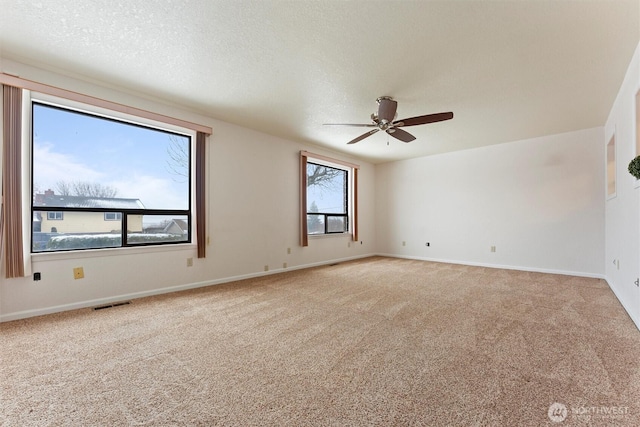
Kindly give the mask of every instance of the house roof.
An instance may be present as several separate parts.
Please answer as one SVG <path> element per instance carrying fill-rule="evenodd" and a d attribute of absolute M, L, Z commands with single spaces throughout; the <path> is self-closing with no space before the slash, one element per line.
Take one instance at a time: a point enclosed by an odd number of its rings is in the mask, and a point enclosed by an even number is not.
<path fill-rule="evenodd" d="M 117 209 L 144 209 L 144 205 L 139 199 L 119 198 L 104 198 L 77 196 L 55 195 L 49 195 L 37 194 L 34 206 L 67 207 Z"/>
<path fill-rule="evenodd" d="M 171 228 L 171 227 L 174 223 L 181 231 L 186 232 L 188 231 L 188 225 L 186 221 L 185 220 L 177 219 L 173 219 L 164 229 L 165 231 Z"/>
<path fill-rule="evenodd" d="M 0 14 L 1 71 L 50 84 L 71 84 L 63 88 L 77 91 L 86 81 L 157 100 L 162 103 L 305 144 L 314 144 L 376 162 L 415 157 L 603 126 L 640 38 L 640 4 L 639 0 L 593 1 L 529 0 L 422 1 L 334 0 L 300 1 L 258 0 L 194 0 L 180 6 L 168 1 L 130 0 L 126 2 L 89 3 L 83 0 L 33 1 L 9 1 Z M 375 98 L 386 95 L 398 100 L 398 119 L 452 110 L 454 120 L 408 128 L 418 139 L 407 145 L 381 131 L 354 145 L 345 144 L 366 129 L 355 127 L 322 125 L 326 123 L 370 123 L 369 116 L 376 110 Z M 41 68 L 77 78 L 79 82 L 41 72 Z M 115 102 L 128 98 L 114 91 Z"/>

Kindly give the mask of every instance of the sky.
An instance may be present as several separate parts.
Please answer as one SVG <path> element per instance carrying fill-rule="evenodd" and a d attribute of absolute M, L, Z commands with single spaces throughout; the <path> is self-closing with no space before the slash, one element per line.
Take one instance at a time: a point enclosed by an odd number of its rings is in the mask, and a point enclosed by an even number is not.
<path fill-rule="evenodd" d="M 188 179 L 171 171 L 171 164 L 175 167 L 176 163 L 171 161 L 169 154 L 170 146 L 176 143 L 189 147 L 189 138 L 184 136 L 88 115 L 41 104 L 34 103 L 33 130 L 34 134 L 33 155 L 33 181 L 37 194 L 49 189 L 56 191 L 56 184 L 60 181 L 86 181 L 112 187 L 117 189 L 116 197 L 138 199 L 149 209 L 189 209 Z M 344 184 L 339 177 L 325 186 L 312 186 L 308 188 L 308 205 L 315 201 L 319 212 L 342 212 L 344 200 L 342 194 Z"/>
<path fill-rule="evenodd" d="M 188 179 L 170 171 L 170 158 L 168 152 L 171 143 L 170 134 L 156 130 L 86 115 L 40 104 L 34 104 L 33 129 L 34 136 L 33 157 L 34 188 L 40 193 L 48 189 L 55 190 L 57 181 L 89 181 L 116 188 L 116 197 L 140 199 L 147 209 L 189 209 Z M 178 134 L 172 139 L 188 148 L 189 138 Z"/>

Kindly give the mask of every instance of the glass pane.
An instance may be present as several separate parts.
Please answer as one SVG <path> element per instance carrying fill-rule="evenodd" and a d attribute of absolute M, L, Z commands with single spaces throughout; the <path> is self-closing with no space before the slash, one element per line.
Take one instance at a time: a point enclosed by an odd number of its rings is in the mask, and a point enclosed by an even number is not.
<path fill-rule="evenodd" d="M 106 220 L 103 212 L 59 212 L 55 215 L 50 215 L 46 212 L 35 212 L 33 220 L 33 242 L 32 251 L 36 252 L 81 249 L 89 249 L 115 247 L 121 246 L 121 235 L 122 221 Z"/>
<path fill-rule="evenodd" d="M 337 217 L 327 216 L 328 226 L 328 233 L 339 233 L 347 231 L 346 226 L 346 217 Z"/>
<path fill-rule="evenodd" d="M 128 215 L 128 223 L 127 244 L 141 244 L 171 242 L 185 242 L 189 240 L 189 224 L 187 216 L 140 215 Z"/>
<path fill-rule="evenodd" d="M 308 234 L 324 234 L 324 215 L 311 215 L 307 214 L 307 228 Z"/>
<path fill-rule="evenodd" d="M 307 212 L 334 213 L 347 214 L 347 171 L 312 163 L 307 163 Z"/>
<path fill-rule="evenodd" d="M 188 210 L 189 206 L 190 137 L 41 104 L 33 103 L 33 198 L 35 206 L 45 206 L 132 209 L 159 209 Z"/>

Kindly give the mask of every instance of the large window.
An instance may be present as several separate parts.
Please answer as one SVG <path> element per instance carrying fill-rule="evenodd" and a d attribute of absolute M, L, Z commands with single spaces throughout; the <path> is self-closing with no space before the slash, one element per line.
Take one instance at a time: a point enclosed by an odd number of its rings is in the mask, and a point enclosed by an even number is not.
<path fill-rule="evenodd" d="M 307 162 L 307 230 L 310 235 L 320 234 L 343 233 L 348 232 L 349 220 L 349 174 L 347 170 L 317 163 Z"/>
<path fill-rule="evenodd" d="M 32 109 L 32 252 L 56 251 L 173 243 L 191 243 L 191 202 L 192 138 L 188 130 L 182 133 L 124 121 L 39 101 L 33 101 Z"/>

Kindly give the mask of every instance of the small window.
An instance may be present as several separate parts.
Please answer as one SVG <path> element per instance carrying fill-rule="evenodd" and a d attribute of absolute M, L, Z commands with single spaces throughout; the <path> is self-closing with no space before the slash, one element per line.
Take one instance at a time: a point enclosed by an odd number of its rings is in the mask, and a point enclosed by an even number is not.
<path fill-rule="evenodd" d="M 345 233 L 349 230 L 348 206 L 349 188 L 349 174 L 347 170 L 318 163 L 307 162 L 307 231 L 309 235 Z"/>
<path fill-rule="evenodd" d="M 615 135 L 613 135 L 607 144 L 606 153 L 606 157 L 607 163 L 606 167 L 607 171 L 607 197 L 611 198 L 616 196 L 616 156 Z"/>
<path fill-rule="evenodd" d="M 120 212 L 105 212 L 104 215 L 104 220 L 107 221 L 121 221 L 122 219 L 122 213 Z"/>
<path fill-rule="evenodd" d="M 63 220 L 63 212 L 47 212 L 47 219 L 50 220 Z"/>

